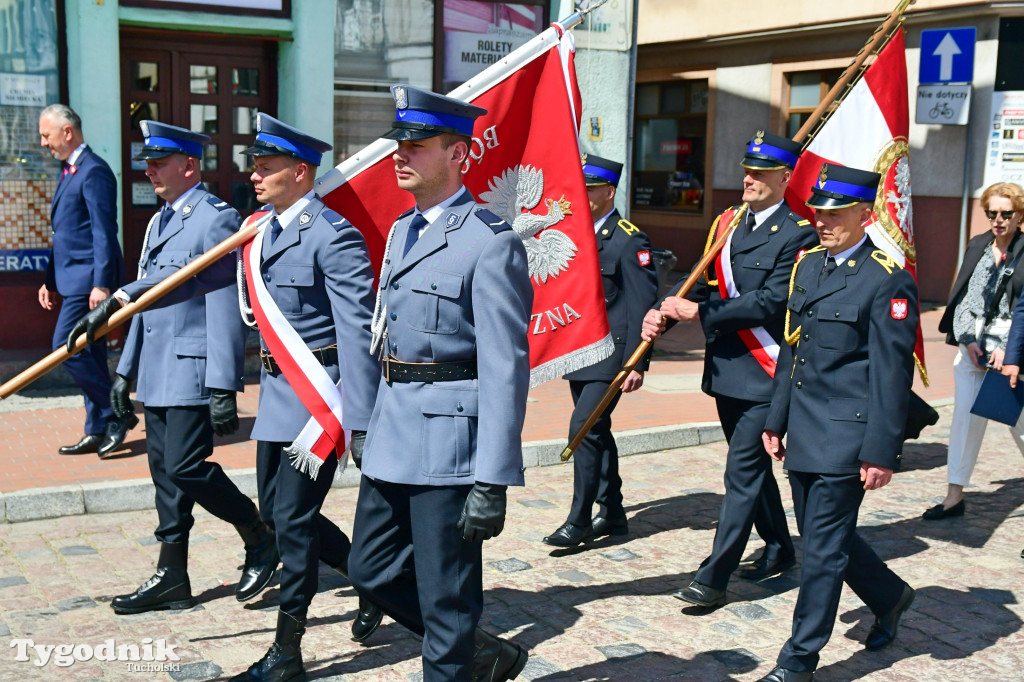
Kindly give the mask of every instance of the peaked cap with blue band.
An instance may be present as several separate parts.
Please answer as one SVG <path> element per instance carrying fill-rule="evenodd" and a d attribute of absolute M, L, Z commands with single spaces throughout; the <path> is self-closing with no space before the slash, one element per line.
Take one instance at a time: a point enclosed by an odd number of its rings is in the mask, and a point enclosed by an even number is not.
<path fill-rule="evenodd" d="M 309 135 L 260 111 L 256 117 L 257 134 L 253 145 L 243 150 L 243 154 L 256 157 L 281 155 L 294 157 L 317 166 L 321 164 L 323 153 L 333 149 L 332 145 Z"/>
<path fill-rule="evenodd" d="M 612 161 L 608 159 L 591 154 L 584 154 L 581 159 L 586 186 L 590 187 L 608 184 L 616 186 L 620 180 L 623 164 Z"/>
<path fill-rule="evenodd" d="M 390 87 L 395 100 L 396 112 L 392 128 L 380 137 L 397 140 L 414 140 L 425 139 L 443 134 L 453 134 L 471 136 L 476 118 L 486 114 L 488 110 L 461 101 L 406 84 L 397 84 Z"/>
<path fill-rule="evenodd" d="M 787 138 L 772 134 L 759 131 L 751 138 L 740 165 L 745 168 L 768 170 L 775 170 L 785 168 L 794 168 L 802 151 L 801 145 Z"/>
<path fill-rule="evenodd" d="M 182 128 L 150 120 L 141 120 L 140 125 L 144 138 L 144 145 L 142 149 L 132 160 L 161 159 L 176 153 L 184 154 L 201 159 L 203 156 L 204 146 L 212 140 L 209 136 Z"/>
<path fill-rule="evenodd" d="M 844 208 L 864 202 L 873 203 L 876 197 L 881 174 L 842 166 L 837 164 L 825 163 L 821 168 L 817 181 L 812 188 L 810 197 L 806 203 L 807 206 L 816 209 L 837 209 Z"/>

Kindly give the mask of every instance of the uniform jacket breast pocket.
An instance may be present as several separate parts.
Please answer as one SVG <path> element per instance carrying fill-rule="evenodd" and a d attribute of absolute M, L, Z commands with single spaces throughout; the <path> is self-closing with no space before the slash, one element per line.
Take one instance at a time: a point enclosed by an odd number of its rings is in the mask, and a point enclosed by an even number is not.
<path fill-rule="evenodd" d="M 818 345 L 824 349 L 848 352 L 858 349 L 860 342 L 860 332 L 857 326 L 859 311 L 857 304 L 825 302 L 821 305 L 818 328 Z"/>
<path fill-rule="evenodd" d="M 274 299 L 281 311 L 286 314 L 299 314 L 302 310 L 304 299 L 308 298 L 314 282 L 313 265 L 291 264 L 278 264 L 271 269 L 272 281 L 275 286 Z"/>
<path fill-rule="evenodd" d="M 425 386 L 421 394 L 421 407 L 423 415 L 421 473 L 429 477 L 469 476 L 473 471 L 472 454 L 475 448 L 478 411 L 478 393 L 476 389 L 451 389 Z"/>
<path fill-rule="evenodd" d="M 806 299 L 806 293 L 798 290 L 794 290 L 787 303 L 787 307 L 792 313 L 797 315 L 801 313 Z"/>
<path fill-rule="evenodd" d="M 742 264 L 742 272 L 746 275 L 745 279 L 758 280 L 763 282 L 776 267 L 777 254 L 773 253 L 755 252 L 744 254 L 744 260 Z"/>
<path fill-rule="evenodd" d="M 410 311 L 411 317 L 409 324 L 412 329 L 426 332 L 444 334 L 455 334 L 459 329 L 462 312 L 460 301 L 463 288 L 463 278 L 462 274 L 431 270 L 423 270 L 411 284 L 412 296 Z"/>
<path fill-rule="evenodd" d="M 617 260 L 608 256 L 603 256 L 600 261 L 600 266 L 603 283 L 606 304 L 610 304 L 616 300 L 621 292 L 618 284 L 619 264 Z"/>

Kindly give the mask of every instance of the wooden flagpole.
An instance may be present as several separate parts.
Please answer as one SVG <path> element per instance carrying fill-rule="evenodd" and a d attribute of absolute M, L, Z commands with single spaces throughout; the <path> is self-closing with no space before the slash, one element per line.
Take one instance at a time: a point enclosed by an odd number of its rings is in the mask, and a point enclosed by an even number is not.
<path fill-rule="evenodd" d="M 249 226 L 243 228 L 208 251 L 142 295 L 138 300 L 129 304 L 118 311 L 97 331 L 96 338 L 102 337 L 173 290 L 212 265 L 255 236 L 262 221 L 257 219 Z M 74 354 L 84 349 L 87 344 L 86 335 L 82 333 L 76 341 L 74 351 L 69 354 L 64 345 L 59 348 L 0 386 L 0 400 L 5 399 L 29 385 L 37 379 L 62 363 Z"/>
<path fill-rule="evenodd" d="M 886 45 L 901 25 L 903 12 L 917 0 L 900 0 L 897 6 L 873 32 L 854 60 L 793 138 L 796 142 L 802 142 L 804 150 L 809 145 L 818 129 L 828 120 L 832 103 L 841 102 L 867 69 L 866 59 L 876 54 Z M 630 357 L 603 395 L 601 400 L 571 439 L 561 454 L 562 463 L 568 461 L 576 449 L 619 390 L 628 375 L 653 344 L 644 340 Z M 739 210 L 724 234 L 719 237 L 690 274 L 675 296 L 681 298 L 685 297 L 722 248 L 734 229 L 744 210 Z M 746 209 L 745 203 L 740 209 Z"/>

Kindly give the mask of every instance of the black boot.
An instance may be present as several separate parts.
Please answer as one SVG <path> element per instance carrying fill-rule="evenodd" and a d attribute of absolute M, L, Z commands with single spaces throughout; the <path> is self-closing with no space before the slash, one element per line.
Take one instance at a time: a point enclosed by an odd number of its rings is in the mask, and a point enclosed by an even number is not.
<path fill-rule="evenodd" d="M 187 570 L 187 562 L 188 542 L 161 543 L 156 573 L 132 594 L 117 596 L 110 603 L 116 614 L 132 614 L 158 610 L 175 610 L 191 608 L 197 603 L 192 595 Z"/>
<path fill-rule="evenodd" d="M 246 552 L 245 561 L 240 579 L 236 589 L 236 599 L 241 602 L 247 601 L 260 593 L 270 582 L 279 562 L 279 555 L 274 532 L 270 530 L 257 514 L 247 524 L 235 526 L 244 543 Z"/>
<path fill-rule="evenodd" d="M 475 631 L 475 646 L 472 676 L 472 682 L 502 682 L 515 679 L 525 667 L 528 659 L 528 652 L 516 643 L 502 639 L 478 627 Z"/>
<path fill-rule="evenodd" d="M 301 656 L 300 645 L 306 619 L 298 619 L 283 611 L 279 611 L 275 641 L 262 659 L 249 667 L 247 671 L 231 678 L 231 682 L 304 682 L 306 678 Z"/>

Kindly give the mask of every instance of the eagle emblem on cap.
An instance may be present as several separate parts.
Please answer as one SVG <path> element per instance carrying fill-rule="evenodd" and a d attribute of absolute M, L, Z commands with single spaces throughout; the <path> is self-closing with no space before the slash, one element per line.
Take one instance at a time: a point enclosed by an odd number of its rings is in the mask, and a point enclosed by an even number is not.
<path fill-rule="evenodd" d="M 818 178 L 820 187 L 824 185 L 828 178 L 828 167 L 827 163 L 822 165 Z"/>
<path fill-rule="evenodd" d="M 759 145 L 763 144 L 764 140 L 764 131 L 758 130 L 755 136 L 754 144 Z"/>
<path fill-rule="evenodd" d="M 147 138 L 150 137 L 149 130 L 149 122 L 144 120 L 140 122 L 140 126 L 142 131 L 143 136 Z"/>
<path fill-rule="evenodd" d="M 588 154 L 584 152 L 581 156 L 581 164 L 586 166 L 588 158 Z"/>
<path fill-rule="evenodd" d="M 256 113 L 256 132 L 262 132 L 262 112 Z"/>
<path fill-rule="evenodd" d="M 399 86 L 394 89 L 394 96 L 397 109 L 404 109 L 408 108 L 408 101 L 405 87 Z"/>

